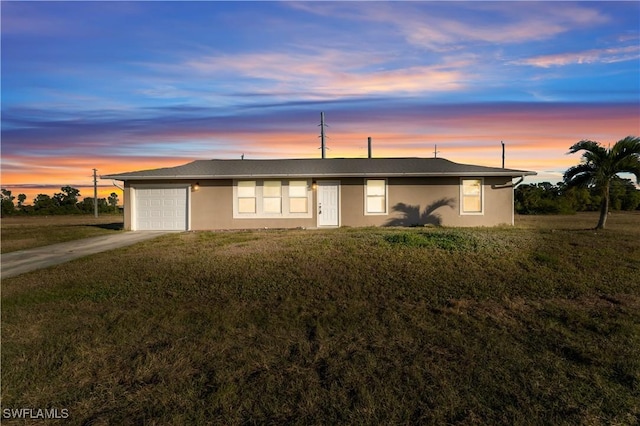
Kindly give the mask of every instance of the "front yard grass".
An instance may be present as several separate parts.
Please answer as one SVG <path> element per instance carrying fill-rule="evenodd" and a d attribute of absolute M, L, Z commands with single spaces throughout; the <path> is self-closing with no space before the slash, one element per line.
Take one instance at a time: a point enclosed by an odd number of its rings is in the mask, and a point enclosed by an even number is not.
<path fill-rule="evenodd" d="M 123 215 L 107 215 L 103 214 L 97 218 L 92 215 L 26 216 L 17 216 L 3 217 L 1 221 L 1 252 L 5 253 L 49 245 L 79 239 L 103 235 L 123 230 Z"/>
<path fill-rule="evenodd" d="M 555 217 L 522 218 L 518 227 L 459 229 L 442 228 L 342 229 L 325 231 L 279 230 L 180 233 L 6 280 L 2 284 L 2 408 L 68 408 L 70 424 L 507 424 L 637 424 L 640 408 L 640 216 L 633 214 L 611 217 L 608 230 L 594 232 L 591 215 L 577 215 L 565 221 Z"/>

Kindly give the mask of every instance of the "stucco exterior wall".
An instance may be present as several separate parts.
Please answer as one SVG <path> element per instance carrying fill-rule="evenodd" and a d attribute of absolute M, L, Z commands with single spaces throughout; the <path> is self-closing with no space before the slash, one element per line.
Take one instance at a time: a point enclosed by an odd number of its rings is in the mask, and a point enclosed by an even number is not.
<path fill-rule="evenodd" d="M 494 226 L 504 224 L 513 224 L 513 189 L 510 185 L 511 178 L 495 177 L 483 179 L 484 209 L 483 214 L 460 214 L 460 178 L 387 178 L 388 211 L 386 215 L 364 215 L 365 198 L 364 179 L 360 178 L 341 179 L 342 226 L 415 226 L 431 224 L 445 226 Z"/>
<path fill-rule="evenodd" d="M 460 214 L 460 178 L 387 178 L 387 213 L 379 215 L 365 215 L 365 178 L 326 179 L 333 181 L 340 181 L 340 226 L 413 226 L 430 224 L 455 227 L 460 226 L 493 226 L 505 224 L 513 224 L 513 188 L 509 177 L 483 177 L 484 210 L 481 214 Z M 190 190 L 189 205 L 189 230 L 198 230 L 276 228 L 317 228 L 317 195 L 314 189 L 312 196 L 312 214 L 310 218 L 272 218 L 264 219 L 254 218 L 233 219 L 233 180 L 198 180 L 199 190 Z M 126 181 L 124 195 L 125 209 L 124 213 L 125 229 L 132 229 L 132 185 L 193 184 L 197 183 L 183 180 L 164 180 L 160 181 Z"/>
<path fill-rule="evenodd" d="M 131 182 L 127 181 L 128 182 L 124 182 L 123 200 L 124 222 L 124 229 L 129 231 L 133 229 L 132 224 L 132 213 L 131 208 L 132 210 L 131 187 Z"/>
<path fill-rule="evenodd" d="M 273 218 L 265 219 L 253 218 L 233 219 L 233 180 L 213 180 L 211 181 L 199 181 L 199 191 L 192 191 L 192 230 L 227 229 L 285 228 L 296 228 L 301 227 L 308 228 L 316 226 L 315 212 L 311 218 Z"/>

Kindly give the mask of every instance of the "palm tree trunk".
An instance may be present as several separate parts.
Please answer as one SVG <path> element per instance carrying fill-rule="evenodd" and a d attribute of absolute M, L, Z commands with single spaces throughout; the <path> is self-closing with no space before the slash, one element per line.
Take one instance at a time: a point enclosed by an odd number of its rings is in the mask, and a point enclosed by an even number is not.
<path fill-rule="evenodd" d="M 609 208 L 609 194 L 610 184 L 608 181 L 603 188 L 603 198 L 601 204 L 599 221 L 595 229 L 604 229 L 605 227 L 607 217 Z"/>

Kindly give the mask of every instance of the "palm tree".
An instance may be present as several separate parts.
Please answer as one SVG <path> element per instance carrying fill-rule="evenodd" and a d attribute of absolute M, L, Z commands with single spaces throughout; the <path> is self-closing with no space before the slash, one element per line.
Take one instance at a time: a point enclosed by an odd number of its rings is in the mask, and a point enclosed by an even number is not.
<path fill-rule="evenodd" d="M 640 137 L 629 136 L 617 142 L 612 148 L 605 148 L 598 143 L 590 140 L 583 140 L 570 147 L 569 154 L 584 150 L 581 164 L 569 168 L 564 174 L 564 181 L 569 186 L 594 186 L 601 189 L 602 198 L 599 221 L 595 229 L 604 229 L 609 208 L 609 193 L 611 180 L 619 173 L 626 172 L 634 174 L 636 178 L 636 182 L 640 183 Z"/>

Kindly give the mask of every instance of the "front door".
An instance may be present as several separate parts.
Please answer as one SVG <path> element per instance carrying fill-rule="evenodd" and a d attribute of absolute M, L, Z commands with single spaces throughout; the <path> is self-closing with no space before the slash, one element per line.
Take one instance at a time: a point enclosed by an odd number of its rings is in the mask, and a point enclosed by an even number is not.
<path fill-rule="evenodd" d="M 339 226 L 339 218 L 340 214 L 339 203 L 339 191 L 340 183 L 336 181 L 319 181 L 317 184 L 317 207 L 318 227 L 324 227 Z"/>

